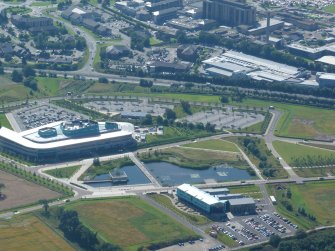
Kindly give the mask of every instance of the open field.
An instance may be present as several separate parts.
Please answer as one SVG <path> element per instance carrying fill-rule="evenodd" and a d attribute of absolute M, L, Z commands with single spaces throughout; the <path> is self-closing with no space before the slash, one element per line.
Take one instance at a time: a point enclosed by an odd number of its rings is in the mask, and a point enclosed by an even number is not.
<path fill-rule="evenodd" d="M 248 149 L 244 144 L 244 139 L 246 139 L 246 137 L 229 137 L 225 139 L 231 141 L 236 144 L 245 152 L 252 163 L 261 170 L 263 174 L 271 179 L 274 178 L 276 179 L 281 178 L 286 178 L 288 177 L 287 173 L 276 158 L 275 158 L 269 150 L 265 143 L 264 139 L 258 139 L 256 142 L 256 146 L 259 151 L 260 155 L 262 155 L 266 157 L 266 162 L 267 164 L 265 168 L 260 168 L 261 159 L 258 157 L 249 150 Z M 268 170 L 272 170 L 271 172 Z"/>
<path fill-rule="evenodd" d="M 227 187 L 231 191 L 229 192 L 233 194 L 237 193 L 242 194 L 246 196 L 249 196 L 255 199 L 259 199 L 263 197 L 263 196 L 258 186 L 254 185 L 243 185 L 239 186 L 235 186 Z"/>
<path fill-rule="evenodd" d="M 29 214 L 29 215 L 20 216 L 16 218 L 9 220 L 0 220 L 0 250 L 12 251 L 16 250 L 33 251 L 44 251 L 48 250 L 53 251 L 60 250 L 65 251 L 76 250 L 57 234 L 35 216 Z"/>
<path fill-rule="evenodd" d="M 59 193 L 52 191 L 46 188 L 27 181 L 10 174 L 0 170 L 0 183 L 4 183 L 5 187 L 2 192 L 7 198 L 1 201 L 0 202 L 0 211 L 12 208 L 28 205 L 37 202 L 41 199 L 53 199 L 61 196 Z"/>
<path fill-rule="evenodd" d="M 77 165 L 78 166 L 74 166 L 59 168 L 53 169 L 45 171 L 45 173 L 46 173 L 57 178 L 69 178 L 73 176 L 73 174 L 77 172 L 81 166 Z"/>
<path fill-rule="evenodd" d="M 330 4 L 332 5 L 329 5 L 323 8 L 324 11 L 331 13 L 335 13 L 335 4 Z"/>
<path fill-rule="evenodd" d="M 173 127 L 168 127 L 164 126 L 163 129 L 163 135 L 147 135 L 146 137 L 147 145 L 151 145 L 166 144 L 178 141 L 180 141 L 198 138 L 213 135 L 213 133 L 208 132 L 204 130 L 193 130 L 181 128 Z"/>
<path fill-rule="evenodd" d="M 228 141 L 217 139 L 213 139 L 215 140 L 209 140 L 192 143 L 183 145 L 183 147 L 188 147 L 204 149 L 215 150 L 224 151 L 239 152 L 239 149 L 232 143 Z"/>
<path fill-rule="evenodd" d="M 176 114 L 177 119 L 179 119 L 190 115 L 198 112 L 205 111 L 206 109 L 205 107 L 197 106 L 191 106 L 190 109 L 191 113 L 189 114 L 186 113 L 183 109 L 181 105 L 176 105 L 174 108 L 174 110 Z"/>
<path fill-rule="evenodd" d="M 268 185 L 269 194 L 275 196 L 277 201 L 276 209 L 286 217 L 291 219 L 304 228 L 309 228 L 320 225 L 333 225 L 335 222 L 335 200 L 334 193 L 335 181 L 320 181 L 318 182 L 309 182 L 302 184 L 288 184 Z M 292 211 L 287 210 L 283 201 L 286 201 L 292 205 Z M 306 211 L 307 216 L 303 216 L 297 209 L 302 208 Z M 288 189 L 290 190 L 292 194 L 291 199 L 287 198 L 286 194 Z M 308 219 L 308 214 L 315 216 L 316 220 L 315 221 Z"/>
<path fill-rule="evenodd" d="M 200 215 L 196 215 L 185 212 L 175 207 L 171 201 L 167 196 L 158 194 L 152 194 L 154 195 L 150 195 L 150 197 L 167 208 L 179 215 L 185 218 L 193 224 L 200 225 L 202 225 L 207 224 L 211 222 L 209 219 L 204 216 Z"/>
<path fill-rule="evenodd" d="M 301 143 L 304 145 L 308 146 L 312 146 L 325 149 L 331 150 L 335 151 L 335 145 L 317 144 L 319 143 Z"/>
<path fill-rule="evenodd" d="M 182 167 L 198 169 L 206 169 L 213 166 L 222 164 L 226 163 L 235 167 L 244 168 L 248 168 L 248 165 L 240 153 L 228 152 L 211 151 L 207 151 L 202 149 L 196 149 L 184 147 L 173 147 L 148 153 L 148 152 L 140 154 L 140 159 L 145 162 L 162 161 L 168 162 Z"/>
<path fill-rule="evenodd" d="M 111 171 L 116 168 L 120 168 L 126 166 L 135 164 L 127 157 L 123 157 L 125 158 L 120 158 L 111 160 L 109 161 L 101 162 L 100 165 L 93 165 L 89 167 L 85 173 L 84 172 L 80 178 L 80 179 L 84 179 L 86 177 L 90 179 L 92 179 L 97 175 L 109 173 Z"/>
<path fill-rule="evenodd" d="M 9 129 L 12 129 L 12 127 L 9 122 L 5 114 L 0 114 L 0 125 Z"/>
<path fill-rule="evenodd" d="M 300 144 L 296 144 L 280 141 L 274 141 L 273 144 L 276 150 L 287 163 L 291 166 L 296 167 L 300 167 L 293 170 L 300 176 L 306 177 L 321 176 L 327 176 L 328 174 L 335 175 L 335 167 L 318 167 L 320 166 L 335 165 L 335 151 L 314 147 L 304 145 Z"/>
<path fill-rule="evenodd" d="M 62 80 L 61 78 L 53 78 L 37 77 L 36 79 L 37 81 L 38 89 L 43 93 L 48 96 L 53 96 L 57 95 L 60 87 L 60 84 Z"/>
<path fill-rule="evenodd" d="M 147 245 L 151 243 L 155 243 L 188 237 L 194 235 L 194 233 L 157 209 L 153 207 L 137 197 L 130 197 L 126 198 L 119 198 L 104 200 L 97 200 L 83 201 L 69 205 L 65 208 L 73 209 L 77 211 L 81 222 L 93 230 L 98 232 L 98 235 L 104 239 L 120 246 L 126 250 L 137 250 L 138 247 Z"/>

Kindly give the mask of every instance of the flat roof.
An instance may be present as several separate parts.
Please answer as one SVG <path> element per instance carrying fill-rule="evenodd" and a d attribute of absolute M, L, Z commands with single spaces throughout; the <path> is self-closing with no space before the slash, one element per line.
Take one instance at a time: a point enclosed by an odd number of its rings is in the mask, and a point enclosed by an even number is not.
<path fill-rule="evenodd" d="M 247 31 L 252 32 L 262 29 L 263 29 L 267 27 L 267 19 L 264 19 L 258 22 L 259 26 L 255 28 L 250 29 Z M 275 25 L 282 24 L 284 25 L 284 21 L 283 21 L 276 19 L 270 18 L 270 27 Z"/>
<path fill-rule="evenodd" d="M 235 199 L 230 199 L 228 200 L 231 206 L 232 205 L 240 205 L 251 204 L 255 204 L 255 203 L 254 199 L 250 198 L 237 198 Z"/>
<path fill-rule="evenodd" d="M 189 184 L 183 184 L 179 186 L 178 185 L 178 189 L 190 195 L 195 198 L 196 198 L 205 203 L 208 205 L 213 205 L 221 202 L 223 203 L 226 201 L 220 201 L 218 198 L 207 193 L 202 190 L 201 190 L 196 187 L 192 186 Z"/>
<path fill-rule="evenodd" d="M 327 63 L 325 64 L 335 65 L 335 56 L 324 56 L 316 60 L 318 62 Z"/>
<path fill-rule="evenodd" d="M 47 142 L 35 142 L 27 138 L 27 136 L 38 133 L 38 130 L 47 127 L 55 127 L 60 126 L 61 123 L 66 121 L 60 121 L 25 131 L 19 133 L 3 127 L 0 128 L 0 137 L 4 138 L 15 143 L 28 148 L 39 150 L 51 149 L 55 148 L 66 147 L 70 145 L 74 145 L 91 142 L 115 138 L 132 135 L 134 130 L 134 126 L 130 123 L 118 122 L 117 123 L 122 130 L 108 132 L 92 136 L 77 138 L 67 138 L 62 140 Z M 104 123 L 103 121 L 98 123 Z"/>

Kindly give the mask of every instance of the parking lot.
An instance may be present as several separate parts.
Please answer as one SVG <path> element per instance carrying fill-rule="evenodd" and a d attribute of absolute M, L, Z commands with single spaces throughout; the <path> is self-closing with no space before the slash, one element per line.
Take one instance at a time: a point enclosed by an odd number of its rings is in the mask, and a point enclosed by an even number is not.
<path fill-rule="evenodd" d="M 278 234 L 276 235 L 284 236 L 288 235 L 295 231 L 298 227 L 285 218 L 276 213 L 269 213 L 265 214 L 260 214 L 251 216 L 247 216 L 235 217 L 227 222 L 214 224 L 212 225 L 212 229 L 218 232 L 226 235 L 236 242 L 238 245 L 242 246 L 262 241 L 265 241 L 269 239 L 271 235 Z"/>
<path fill-rule="evenodd" d="M 85 107 L 92 110 L 99 111 L 99 112 L 113 116 L 122 112 L 142 112 L 150 114 L 153 116 L 162 116 L 167 108 L 172 109 L 175 107 L 171 104 L 157 103 L 153 103 L 149 102 L 146 98 L 136 100 L 128 101 L 121 101 L 117 100 L 113 101 L 94 101 L 84 104 Z"/>
<path fill-rule="evenodd" d="M 225 111 L 221 109 L 212 109 L 211 111 L 207 111 L 199 112 L 184 118 L 180 121 L 185 121 L 194 123 L 198 122 L 202 122 L 204 124 L 208 123 L 215 124 L 217 129 L 222 129 L 231 128 L 233 129 L 244 128 L 263 121 L 265 116 L 259 113 L 247 112 L 238 112 L 230 110 Z"/>
<path fill-rule="evenodd" d="M 21 130 L 26 130 L 34 128 L 48 124 L 53 122 L 66 120 L 83 119 L 88 117 L 81 114 L 75 112 L 69 111 L 54 105 L 48 104 L 42 103 L 44 104 L 35 103 L 37 104 L 30 104 L 23 108 L 13 112 L 13 116 Z"/>

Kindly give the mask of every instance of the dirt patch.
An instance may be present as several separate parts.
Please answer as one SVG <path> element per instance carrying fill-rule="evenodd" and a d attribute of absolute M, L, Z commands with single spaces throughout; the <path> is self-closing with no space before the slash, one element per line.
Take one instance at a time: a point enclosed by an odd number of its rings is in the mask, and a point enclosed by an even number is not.
<path fill-rule="evenodd" d="M 0 183 L 5 184 L 5 188 L 1 192 L 7 197 L 3 200 L 0 200 L 0 211 L 29 204 L 36 202 L 41 199 L 51 199 L 56 198 L 60 196 L 60 194 L 46 188 L 27 181 L 10 174 L 0 170 Z"/>

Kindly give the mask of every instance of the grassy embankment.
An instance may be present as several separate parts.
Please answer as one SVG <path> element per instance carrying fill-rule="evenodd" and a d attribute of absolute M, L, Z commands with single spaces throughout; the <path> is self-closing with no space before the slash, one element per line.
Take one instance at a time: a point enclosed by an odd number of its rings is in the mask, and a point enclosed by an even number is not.
<path fill-rule="evenodd" d="M 322 225 L 333 225 L 335 222 L 335 204 L 334 191 L 335 181 L 320 181 L 318 182 L 307 182 L 303 184 L 288 184 L 268 185 L 267 188 L 270 195 L 274 195 L 277 201 L 276 208 L 282 215 L 290 219 L 301 227 L 307 229 Z M 304 208 L 307 216 L 305 216 L 297 211 L 300 208 Z M 286 206 L 288 202 L 292 206 L 292 210 L 288 210 Z M 308 215 L 312 215 L 317 219 L 314 221 L 309 219 Z M 288 198 L 287 193 L 288 189 L 292 193 L 291 198 Z"/>
<path fill-rule="evenodd" d="M 274 141 L 273 145 L 282 158 L 286 161 L 289 166 L 298 167 L 293 169 L 299 176 L 306 177 L 312 177 L 327 176 L 328 174 L 335 175 L 335 151 L 314 147 L 298 144 L 291 143 L 280 141 Z M 325 165 L 333 165 L 328 167 L 316 167 L 319 166 L 323 166 Z"/>
<path fill-rule="evenodd" d="M 74 175 L 73 174 L 77 172 L 81 166 L 79 165 L 75 166 L 74 166 L 59 168 L 53 169 L 45 171 L 44 172 L 48 174 L 57 178 L 70 178 Z"/>
<path fill-rule="evenodd" d="M 269 166 L 271 166 L 271 168 L 275 170 L 274 172 L 274 176 L 272 177 L 268 177 L 271 179 L 286 178 L 288 177 L 287 173 L 283 168 L 280 163 L 272 154 L 266 145 L 264 140 L 262 139 L 258 139 L 257 147 L 260 153 L 260 155 L 265 155 Z M 258 157 L 251 152 L 243 145 L 243 141 L 244 137 L 230 137 L 226 138 L 226 139 L 233 142 L 239 146 L 246 154 L 252 163 L 264 173 L 264 169 L 263 171 L 262 169 L 258 167 L 261 161 Z"/>
<path fill-rule="evenodd" d="M 96 175 L 107 174 L 114 169 L 119 168 L 130 165 L 131 165 L 135 164 L 127 157 L 125 157 L 123 158 L 115 159 L 107 161 L 102 162 L 99 164 L 91 164 L 93 165 L 89 167 L 86 172 L 82 174 L 82 176 L 78 179 L 93 179 Z"/>
<path fill-rule="evenodd" d="M 248 165 L 240 153 L 231 152 L 208 151 L 201 149 L 195 149 L 184 147 L 174 147 L 170 148 L 159 150 L 144 152 L 139 155 L 140 159 L 145 162 L 149 162 L 162 161 L 167 162 L 183 167 L 187 168 L 200 169 L 206 169 L 213 166 L 222 164 L 226 163 L 229 165 L 243 169 L 249 168 Z"/>

